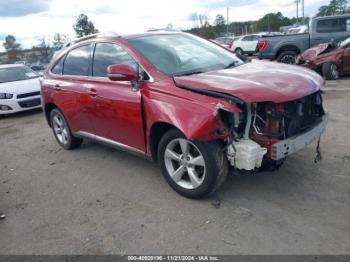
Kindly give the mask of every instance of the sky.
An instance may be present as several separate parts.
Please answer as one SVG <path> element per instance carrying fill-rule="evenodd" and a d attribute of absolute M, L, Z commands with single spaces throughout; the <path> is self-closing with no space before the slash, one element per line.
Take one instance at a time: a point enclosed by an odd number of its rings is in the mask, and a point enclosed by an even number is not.
<path fill-rule="evenodd" d="M 143 32 L 151 28 L 165 28 L 170 22 L 175 28 L 186 29 L 195 26 L 194 21 L 190 18 L 193 13 L 207 14 L 212 22 L 217 14 L 223 14 L 226 18 L 226 8 L 230 7 L 230 22 L 236 21 L 257 20 L 267 13 L 281 11 L 283 15 L 291 17 L 296 16 L 296 6 L 293 0 L 178 0 L 172 1 L 162 0 L 50 0 L 0 0 L 0 42 L 3 42 L 6 35 L 13 34 L 25 49 L 37 44 L 41 37 L 51 38 L 55 33 L 62 33 L 67 34 L 74 38 L 73 24 L 80 13 L 86 13 L 101 32 L 116 32 L 120 34 Z M 329 0 L 305 0 L 305 15 L 314 16 L 321 5 L 328 4 Z M 0 51 L 4 51 L 1 44 Z"/>

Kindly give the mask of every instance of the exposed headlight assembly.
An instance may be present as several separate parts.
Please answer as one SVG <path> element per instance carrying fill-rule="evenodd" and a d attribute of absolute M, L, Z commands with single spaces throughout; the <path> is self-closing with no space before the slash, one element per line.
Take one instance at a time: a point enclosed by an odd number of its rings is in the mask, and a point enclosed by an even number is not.
<path fill-rule="evenodd" d="M 5 93 L 0 93 L 0 99 L 12 99 L 13 98 L 13 94 Z"/>

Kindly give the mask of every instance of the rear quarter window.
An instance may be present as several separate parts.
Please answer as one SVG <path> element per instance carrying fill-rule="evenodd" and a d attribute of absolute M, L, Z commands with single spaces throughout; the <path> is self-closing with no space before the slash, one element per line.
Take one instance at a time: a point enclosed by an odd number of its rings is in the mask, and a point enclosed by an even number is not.
<path fill-rule="evenodd" d="M 53 74 L 62 75 L 63 71 L 63 64 L 65 56 L 61 58 L 52 69 L 51 71 Z"/>

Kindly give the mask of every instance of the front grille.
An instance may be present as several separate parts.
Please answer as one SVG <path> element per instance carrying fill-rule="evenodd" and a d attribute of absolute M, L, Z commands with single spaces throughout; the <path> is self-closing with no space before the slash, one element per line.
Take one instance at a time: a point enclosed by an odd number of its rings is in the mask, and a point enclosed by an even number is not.
<path fill-rule="evenodd" d="M 34 98 L 36 99 L 32 99 L 18 102 L 19 106 L 23 108 L 27 108 L 34 107 L 41 105 L 41 99 L 39 98 Z"/>
<path fill-rule="evenodd" d="M 34 92 L 22 94 L 17 95 L 18 100 L 19 99 L 24 98 L 35 96 L 36 96 L 40 95 L 40 91 L 36 91 L 38 92 Z"/>
<path fill-rule="evenodd" d="M 298 100 L 290 102 L 284 104 L 285 114 L 284 112 L 285 117 L 285 121 L 287 137 L 292 137 L 290 136 L 296 135 L 312 127 L 319 122 L 324 114 L 322 103 L 322 98 L 319 92 L 313 94 Z"/>

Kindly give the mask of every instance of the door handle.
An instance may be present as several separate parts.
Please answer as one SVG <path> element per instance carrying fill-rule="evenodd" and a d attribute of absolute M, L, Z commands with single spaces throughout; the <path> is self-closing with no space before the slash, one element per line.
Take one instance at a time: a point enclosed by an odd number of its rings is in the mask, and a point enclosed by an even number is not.
<path fill-rule="evenodd" d="M 61 90 L 60 86 L 61 87 L 59 84 L 55 84 L 53 88 L 54 90 L 59 91 Z"/>
<path fill-rule="evenodd" d="M 88 92 L 91 97 L 96 97 L 97 96 L 97 92 L 96 89 L 92 88 L 90 88 L 89 87 Z"/>

